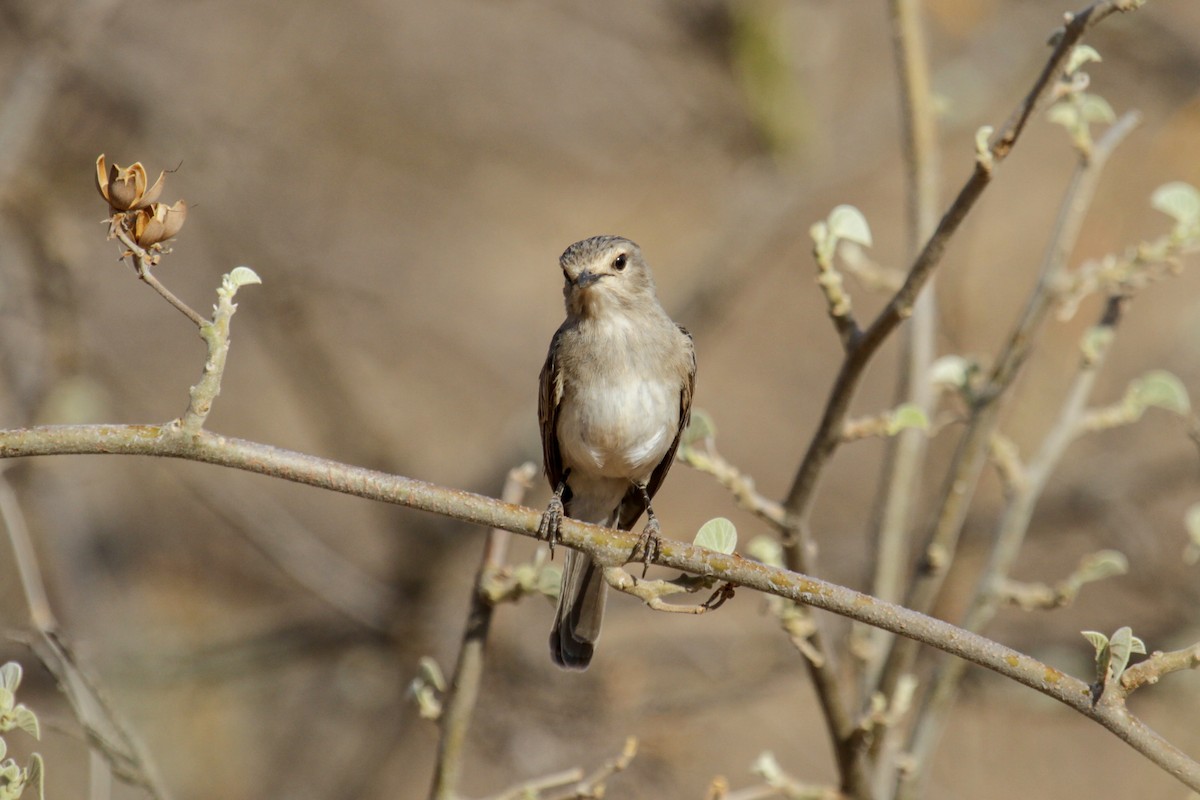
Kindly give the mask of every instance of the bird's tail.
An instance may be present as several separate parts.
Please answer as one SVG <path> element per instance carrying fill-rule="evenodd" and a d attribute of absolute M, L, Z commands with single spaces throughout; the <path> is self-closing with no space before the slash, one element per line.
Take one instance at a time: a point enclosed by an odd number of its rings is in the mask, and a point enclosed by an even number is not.
<path fill-rule="evenodd" d="M 608 586 L 603 577 L 603 568 L 584 553 L 568 550 L 566 555 L 558 603 L 550 636 L 550 647 L 553 660 L 563 668 L 585 670 L 592 658 L 596 641 L 599 637 Z"/>

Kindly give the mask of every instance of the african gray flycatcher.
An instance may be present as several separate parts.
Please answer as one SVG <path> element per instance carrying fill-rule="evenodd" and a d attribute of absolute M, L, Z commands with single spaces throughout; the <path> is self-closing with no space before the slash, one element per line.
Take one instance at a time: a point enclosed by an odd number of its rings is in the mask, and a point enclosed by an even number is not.
<path fill-rule="evenodd" d="M 649 519 L 637 549 L 648 564 L 658 545 L 659 525 L 649 504 L 672 464 L 681 433 L 689 418 L 696 366 L 691 335 L 671 320 L 656 299 L 653 279 L 639 247 L 629 239 L 613 236 L 598 236 L 572 244 L 559 258 L 564 277 L 566 318 L 553 337 L 540 378 L 539 411 L 545 472 L 555 494 L 541 521 L 539 533 L 553 545 L 563 516 L 629 531 L 645 510 Z M 552 657 L 561 667 L 586 669 L 601 627 L 607 586 L 601 566 L 581 552 L 567 552 L 550 644 Z"/>

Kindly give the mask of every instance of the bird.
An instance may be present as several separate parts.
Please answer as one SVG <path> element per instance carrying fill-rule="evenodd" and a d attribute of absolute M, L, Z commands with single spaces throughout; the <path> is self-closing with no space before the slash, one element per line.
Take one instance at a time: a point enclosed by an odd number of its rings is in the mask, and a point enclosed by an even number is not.
<path fill-rule="evenodd" d="M 697 364 L 692 335 L 670 318 L 657 299 L 652 274 L 637 243 L 621 236 L 603 235 L 575 242 L 558 259 L 564 278 L 565 319 L 553 336 L 541 374 L 538 408 L 545 474 L 554 494 L 539 523 L 539 536 L 554 546 L 563 517 L 629 531 L 645 511 L 648 521 L 630 560 L 639 553 L 647 566 L 657 551 L 661 529 L 650 503 L 672 465 L 680 437 L 689 420 Z M 550 640 L 551 657 L 562 668 L 582 670 L 589 666 L 600 631 L 607 591 L 602 566 L 582 552 L 567 551 Z"/>

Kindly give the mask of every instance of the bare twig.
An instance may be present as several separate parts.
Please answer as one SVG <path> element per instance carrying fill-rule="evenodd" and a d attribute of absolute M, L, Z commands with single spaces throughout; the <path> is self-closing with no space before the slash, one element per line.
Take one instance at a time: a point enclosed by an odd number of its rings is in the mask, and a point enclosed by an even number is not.
<path fill-rule="evenodd" d="M 474 583 L 460 650 L 440 721 L 440 738 L 430 794 L 431 800 L 451 800 L 455 798 L 462 767 L 462 752 L 484 671 L 484 653 L 495 604 L 482 589 L 490 574 L 505 564 L 511 532 L 500 528 L 492 528 L 487 535 L 480 564 Z M 504 503 L 520 503 L 538 471 L 535 464 L 528 462 L 510 470 L 502 492 Z"/>
<path fill-rule="evenodd" d="M 636 755 L 638 744 L 636 737 L 627 737 L 621 752 L 586 776 L 582 768 L 576 768 L 532 779 L 521 783 L 493 796 L 487 800 L 590 800 L 604 796 L 607 780 L 614 774 L 624 770 Z M 554 794 L 543 794 L 568 787 Z"/>
<path fill-rule="evenodd" d="M 1004 597 L 1004 586 L 1023 543 L 1035 507 L 1052 472 L 1057 466 L 1069 443 L 1073 441 L 1115 328 L 1119 322 L 1122 299 L 1112 297 L 1097 326 L 1098 334 L 1089 337 L 1096 345 L 1081 358 L 1080 368 L 1064 401 L 1055 424 L 1045 438 L 1038 452 L 1022 472 L 1022 481 L 1012 488 L 1009 501 L 998 525 L 995 544 L 971 602 L 964 624 L 967 629 L 978 632 L 991 621 Z M 965 670 L 961 662 L 946 662 L 935 674 L 925 705 L 913 731 L 909 746 L 914 766 L 901 777 L 901 797 L 917 796 L 934 749 L 939 741 Z"/>
<path fill-rule="evenodd" d="M 1069 15 L 1050 56 L 1034 84 L 986 149 L 977 154 L 974 170 L 911 265 L 904 283 L 874 320 L 856 339 L 854 347 L 848 350 L 837 375 L 817 429 L 800 464 L 784 502 L 788 515 L 788 529 L 783 542 L 787 568 L 800 572 L 813 572 L 812 541 L 809 519 L 820 475 L 841 442 L 843 423 L 866 367 L 889 335 L 909 316 L 918 297 L 940 262 L 948 243 L 992 179 L 995 170 L 1011 151 L 1036 107 L 1054 84 L 1069 54 L 1087 30 L 1114 12 L 1135 8 L 1131 0 L 1099 0 L 1075 15 Z M 833 665 L 827 657 L 823 666 L 810 669 L 838 758 L 843 790 L 860 797 L 869 793 L 860 754 L 853 751 L 853 722 L 840 695 Z M 811 641 L 819 650 L 826 651 L 819 629 Z"/>
<path fill-rule="evenodd" d="M 671 581 L 639 579 L 619 567 L 605 567 L 604 577 L 609 586 L 618 591 L 641 599 L 648 607 L 655 611 L 696 615 L 703 614 L 718 608 L 734 595 L 732 585 L 727 583 L 716 589 L 707 601 L 700 604 L 677 604 L 665 602 L 664 597 L 682 593 L 695 593 L 711 581 L 697 579 L 684 576 L 680 579 Z"/>
<path fill-rule="evenodd" d="M 1051 55 L 1032 87 L 985 151 L 986 158 L 978 158 L 972 173 L 909 269 L 905 282 L 859 339 L 858 344 L 846 357 L 836 378 L 821 421 L 797 472 L 784 504 L 788 511 L 791 536 L 784 542 L 790 568 L 801 568 L 806 557 L 802 543 L 809 539 L 808 518 L 819 475 L 839 444 L 842 424 L 859 381 L 867 365 L 884 341 L 904 319 L 911 315 L 914 302 L 940 262 L 947 244 L 991 180 L 995 169 L 1011 151 L 1037 105 L 1051 88 L 1069 54 L 1087 30 L 1115 12 L 1131 10 L 1139 5 L 1131 0 L 1100 0 L 1068 18 Z"/>
<path fill-rule="evenodd" d="M 127 255 L 133 259 L 133 267 L 138 277 L 158 293 L 171 305 L 181 312 L 199 328 L 203 328 L 207 321 L 162 284 L 151 272 L 151 259 L 147 250 L 138 245 L 124 228 L 118 219 L 110 227 L 111 234 L 127 248 Z"/>
<path fill-rule="evenodd" d="M 1088 158 L 1081 158 L 1067 190 L 1035 284 L 1022 314 L 1002 349 L 984 387 L 975 394 L 966 428 L 959 442 L 938 500 L 934 522 L 922 547 L 921 559 L 907 597 L 906 606 L 927 612 L 933 607 L 954 557 L 969 505 L 987 457 L 1000 408 L 999 400 L 1011 385 L 1030 352 L 1032 344 L 1052 305 L 1054 284 L 1074 246 L 1104 165 L 1114 149 L 1140 121 L 1139 115 L 1131 113 L 1124 116 L 1105 133 Z M 879 688 L 886 696 L 902 675 L 909 671 L 916 656 L 916 649 L 903 642 L 896 642 L 880 677 Z"/>
<path fill-rule="evenodd" d="M 205 431 L 188 436 L 175 423 L 163 425 L 67 425 L 0 431 L 0 458 L 63 454 L 123 454 L 180 458 L 240 469 L 366 498 L 445 515 L 462 521 L 536 537 L 542 512 L 474 494 Z M 945 622 L 819 579 L 727 554 L 664 538 L 653 563 L 767 593 L 888 630 L 976 663 L 1050 697 L 1093 719 L 1188 786 L 1200 790 L 1200 765 L 1116 704 L 1093 704 L 1089 685 L 1033 658 Z M 603 565 L 626 563 L 638 542 L 638 534 L 564 519 L 561 529 L 562 544 L 586 553 Z"/>
<path fill-rule="evenodd" d="M 93 750 L 102 756 L 113 773 L 126 782 L 144 789 L 157 800 L 167 800 L 170 795 L 144 745 L 101 693 L 93 679 L 83 670 L 73 652 L 59 632 L 58 624 L 50 607 L 36 556 L 19 502 L 6 478 L 0 473 L 0 516 L 9 540 L 30 613 L 30 618 L 36 637 L 29 644 L 34 653 L 54 677 L 67 698 Z M 103 785 L 103 778 L 93 761 L 93 781 L 96 786 Z"/>
<path fill-rule="evenodd" d="M 1120 689 L 1126 697 L 1144 685 L 1157 683 L 1162 677 L 1173 672 L 1200 668 L 1200 643 L 1182 649 L 1168 652 L 1156 651 L 1146 659 L 1126 669 L 1122 674 L 1120 680 Z"/>
<path fill-rule="evenodd" d="M 939 166 L 936 117 L 919 0 L 891 0 L 889 5 L 894 51 L 899 82 L 907 174 L 906 191 L 908 259 L 915 258 L 937 224 Z M 925 432 L 907 429 L 888 441 L 880 481 L 880 505 L 870 554 L 872 561 L 872 584 L 874 595 L 892 601 L 899 601 L 909 556 L 912 510 L 928 440 Z M 903 328 L 903 354 L 897 380 L 895 404 L 911 403 L 931 417 L 936 397 L 928 378 L 934 355 L 937 312 L 932 279 L 917 298 L 909 324 Z M 883 635 L 874 628 L 867 634 L 861 691 L 865 696 L 874 686 L 886 652 Z"/>
<path fill-rule="evenodd" d="M 758 493 L 753 479 L 723 457 L 710 444 L 705 450 L 692 445 L 680 447 L 678 456 L 681 461 L 694 469 L 712 476 L 732 494 L 739 507 L 750 512 L 779 530 L 783 530 L 785 522 L 785 512 L 781 505 Z"/>
<path fill-rule="evenodd" d="M 853 313 L 850 297 L 845 290 L 844 281 L 841 274 L 832 263 L 833 253 L 822 256 L 818 245 L 816 258 L 819 269 L 817 283 L 826 300 L 828 314 L 835 327 L 844 350 L 848 352 L 854 348 L 861 333 L 857 320 Z"/>

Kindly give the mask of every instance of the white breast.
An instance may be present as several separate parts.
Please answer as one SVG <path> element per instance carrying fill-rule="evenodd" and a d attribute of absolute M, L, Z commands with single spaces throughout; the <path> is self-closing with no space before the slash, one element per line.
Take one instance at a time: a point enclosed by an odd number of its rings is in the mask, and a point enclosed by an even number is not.
<path fill-rule="evenodd" d="M 559 443 L 565 466 L 591 475 L 639 481 L 645 481 L 664 456 L 674 439 L 679 421 L 679 386 L 662 382 L 634 380 L 627 371 L 614 379 L 589 381 L 590 390 L 564 399 L 558 424 Z"/>

